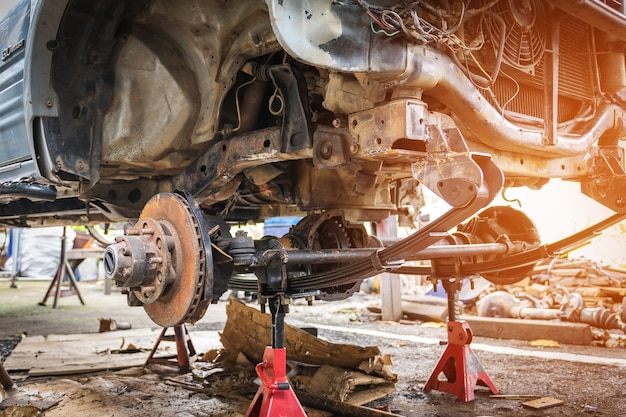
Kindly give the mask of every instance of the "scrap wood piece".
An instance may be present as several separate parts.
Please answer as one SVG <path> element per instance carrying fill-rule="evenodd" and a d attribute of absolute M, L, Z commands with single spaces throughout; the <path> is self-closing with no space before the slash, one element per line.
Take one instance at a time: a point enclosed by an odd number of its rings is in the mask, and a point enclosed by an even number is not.
<path fill-rule="evenodd" d="M 319 397 L 315 397 L 298 392 L 298 398 L 302 405 L 324 411 L 328 411 L 336 415 L 347 417 L 402 417 L 400 415 L 384 411 L 362 406 L 358 406 L 347 403 L 341 402 Z"/>
<path fill-rule="evenodd" d="M 509 394 L 493 394 L 489 396 L 492 399 L 513 400 L 525 400 L 523 401 L 534 400 L 542 397 L 538 395 L 531 395 Z"/>
<path fill-rule="evenodd" d="M 306 388 L 308 393 L 316 397 L 327 398 L 335 401 L 344 402 L 354 405 L 360 405 L 368 403 L 383 397 L 395 390 L 395 380 L 369 375 L 362 372 L 349 370 L 327 365 L 323 365 L 317 371 Z"/>
<path fill-rule="evenodd" d="M 394 374 L 389 367 L 393 364 L 391 359 L 391 355 L 388 354 L 383 356 L 377 356 L 361 363 L 357 368 L 369 375 L 374 374 L 395 382 L 397 381 L 397 374 Z"/>
<path fill-rule="evenodd" d="M 111 351 L 119 348 L 121 341 L 131 342 L 137 346 L 151 347 L 159 333 L 150 329 L 137 329 L 123 331 L 102 333 L 34 336 L 24 338 L 16 347 L 4 363 L 5 368 L 10 371 L 29 371 L 29 374 L 46 375 L 46 370 L 50 370 L 52 375 L 58 371 L 62 374 L 71 373 L 76 369 L 85 368 L 84 373 L 99 370 L 99 366 L 103 366 L 107 369 L 118 369 L 130 366 L 142 365 L 148 353 L 124 355 L 110 355 Z"/>
<path fill-rule="evenodd" d="M 447 301 L 442 299 L 444 304 L 439 304 L 415 300 L 407 300 L 403 299 L 402 304 L 402 309 L 403 315 L 412 320 L 418 320 L 424 322 L 446 322 L 448 316 Z M 376 314 L 381 314 L 382 310 L 379 306 L 368 306 L 367 310 Z"/>
<path fill-rule="evenodd" d="M 592 333 L 589 324 L 558 321 L 532 320 L 504 318 L 494 318 L 464 315 L 460 317 L 471 325 L 473 336 L 487 337 L 503 339 L 531 340 L 542 339 L 551 339 L 563 344 L 580 345 L 590 345 L 592 341 Z"/>
<path fill-rule="evenodd" d="M 7 408 L 0 412 L 0 417 L 36 417 L 40 416 L 42 411 L 38 408 L 31 404 L 25 405 L 13 405 Z"/>
<path fill-rule="evenodd" d="M 135 329 L 113 332 L 61 335 L 36 336 L 23 338 L 3 364 L 7 371 L 28 371 L 29 376 L 64 375 L 110 370 L 114 370 L 144 365 L 150 349 L 158 337 L 160 331 L 151 329 Z M 197 331 L 191 333 L 198 347 L 204 349 L 218 347 L 217 332 L 213 331 Z M 121 353 L 119 349 L 121 341 L 126 346 L 133 344 L 137 349 L 137 353 L 113 354 L 116 350 Z M 159 353 L 167 355 L 165 351 Z"/>
<path fill-rule="evenodd" d="M 403 301 L 402 306 L 403 312 L 408 318 L 425 322 L 446 322 L 448 317 L 448 308 L 446 303 L 445 305 L 439 304 L 430 304 L 423 302 L 415 302 Z"/>
<path fill-rule="evenodd" d="M 544 409 L 555 406 L 564 404 L 565 401 L 549 397 L 543 397 L 534 400 L 523 402 L 522 406 L 533 409 L 537 410 Z"/>
<path fill-rule="evenodd" d="M 250 307 L 232 298 L 226 308 L 228 319 L 220 338 L 229 360 L 234 361 L 240 351 L 253 363 L 261 362 L 265 347 L 271 345 L 271 317 L 254 308 Z M 380 350 L 376 346 L 362 347 L 352 345 L 331 343 L 318 338 L 285 323 L 285 346 L 288 360 L 315 365 L 321 365 L 330 363 L 341 368 L 356 369 L 361 363 L 381 354 Z"/>

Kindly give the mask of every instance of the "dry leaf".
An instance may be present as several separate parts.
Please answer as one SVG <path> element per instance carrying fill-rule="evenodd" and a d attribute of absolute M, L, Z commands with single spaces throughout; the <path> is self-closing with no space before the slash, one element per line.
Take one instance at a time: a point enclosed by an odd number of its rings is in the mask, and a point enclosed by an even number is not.
<path fill-rule="evenodd" d="M 423 322 L 421 325 L 421 326 L 431 328 L 439 328 L 446 327 L 447 324 L 443 322 Z"/>
<path fill-rule="evenodd" d="M 558 343 L 560 342 L 558 342 L 553 340 L 545 339 L 537 339 L 539 340 L 534 340 L 530 342 L 530 346 L 537 347 L 564 347 Z"/>

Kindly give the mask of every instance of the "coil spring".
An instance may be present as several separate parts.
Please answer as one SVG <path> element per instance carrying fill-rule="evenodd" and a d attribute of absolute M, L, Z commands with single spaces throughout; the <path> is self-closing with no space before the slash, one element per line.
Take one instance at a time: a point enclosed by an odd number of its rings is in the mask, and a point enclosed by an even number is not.
<path fill-rule="evenodd" d="M 617 315 L 610 310 L 605 308 L 597 308 L 589 315 L 584 315 L 588 318 L 585 321 L 581 315 L 581 320 L 595 327 L 603 329 L 615 329 L 626 330 L 626 326 L 620 321 Z"/>

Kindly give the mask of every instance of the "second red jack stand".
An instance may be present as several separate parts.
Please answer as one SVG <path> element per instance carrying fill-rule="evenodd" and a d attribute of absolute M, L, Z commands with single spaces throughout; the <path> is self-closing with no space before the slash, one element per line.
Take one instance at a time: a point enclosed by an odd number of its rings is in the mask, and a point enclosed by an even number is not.
<path fill-rule="evenodd" d="M 453 394 L 461 401 L 465 402 L 474 401 L 474 390 L 478 384 L 489 388 L 493 394 L 497 394 L 498 390 L 482 366 L 470 347 L 473 335 L 469 323 L 462 321 L 456 321 L 456 287 L 454 282 L 450 283 L 450 280 L 445 280 L 444 285 L 448 295 L 448 302 L 449 320 L 447 324 L 448 336 L 448 343 L 433 372 L 424 387 L 424 391 L 436 390 Z M 447 381 L 439 380 L 439 376 L 443 373 Z"/>
<path fill-rule="evenodd" d="M 263 362 L 257 365 L 256 370 L 262 383 L 244 417 L 306 417 L 306 414 L 288 381 L 286 370 L 286 350 L 284 346 L 284 317 L 285 313 L 284 306 L 279 297 L 275 297 L 268 300 L 270 305 L 270 311 L 272 318 L 272 345 L 265 348 Z"/>
<path fill-rule="evenodd" d="M 180 324 L 173 327 L 174 331 L 174 335 L 165 335 L 169 327 L 164 327 L 152 350 L 145 364 L 146 365 L 153 363 L 159 364 L 167 366 L 178 367 L 180 373 L 186 373 L 190 371 L 190 365 L 197 359 L 197 355 L 185 324 Z M 161 342 L 165 341 L 170 342 L 175 342 L 176 346 L 177 354 L 172 356 L 155 358 L 154 356 Z"/>

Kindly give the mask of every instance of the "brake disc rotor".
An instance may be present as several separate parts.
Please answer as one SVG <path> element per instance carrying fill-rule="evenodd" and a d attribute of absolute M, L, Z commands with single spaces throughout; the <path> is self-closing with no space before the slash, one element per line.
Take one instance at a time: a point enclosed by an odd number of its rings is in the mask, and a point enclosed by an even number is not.
<path fill-rule="evenodd" d="M 164 327 L 169 327 L 188 322 L 195 322 L 203 316 L 213 296 L 213 261 L 211 244 L 206 225 L 201 213 L 193 201 L 179 194 L 161 193 L 150 199 L 144 208 L 137 223 L 105 251 L 104 265 L 107 278 L 115 280 L 116 284 L 127 292 L 129 305 L 143 306 L 149 317 L 157 324 Z"/>
<path fill-rule="evenodd" d="M 171 263 L 176 273 L 175 281 L 165 289 L 162 296 L 152 303 L 144 305 L 145 311 L 154 322 L 164 327 L 170 327 L 181 323 L 198 320 L 205 312 L 211 300 L 202 300 L 205 276 L 205 250 L 202 240 L 201 229 L 186 200 L 179 195 L 166 193 L 157 195 L 148 202 L 141 213 L 139 224 L 142 218 L 149 218 L 170 223 L 180 243 L 172 249 Z M 212 269 L 210 264 L 207 269 Z"/>

